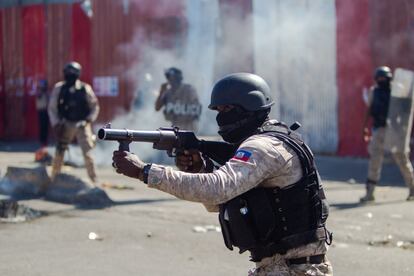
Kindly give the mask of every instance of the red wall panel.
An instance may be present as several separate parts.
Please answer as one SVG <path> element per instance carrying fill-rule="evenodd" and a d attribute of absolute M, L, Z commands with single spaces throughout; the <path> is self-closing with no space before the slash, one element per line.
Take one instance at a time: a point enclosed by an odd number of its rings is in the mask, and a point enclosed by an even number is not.
<path fill-rule="evenodd" d="M 5 96 L 4 85 L 3 64 L 3 31 L 2 33 L 3 27 L 3 10 L 0 10 L 0 140 L 4 135 L 4 130 L 5 110 Z"/>
<path fill-rule="evenodd" d="M 64 66 L 70 59 L 72 20 L 71 5 L 67 4 L 56 4 L 54 5 L 49 5 L 45 6 L 46 13 L 47 45 L 47 78 L 49 82 L 49 86 L 52 88 L 55 83 L 62 80 L 62 71 Z"/>
<path fill-rule="evenodd" d="M 362 99 L 362 88 L 371 86 L 373 69 L 372 60 L 372 55 L 370 45 L 370 23 L 369 0 L 360 0 L 357 5 L 352 1 L 346 1 L 336 0 L 337 18 L 337 78 L 339 98 L 338 109 L 339 138 L 338 153 L 340 155 L 357 156 L 366 155 L 366 144 L 362 138 L 362 131 L 363 117 L 366 109 Z"/>
<path fill-rule="evenodd" d="M 127 7 L 123 6 L 121 2 L 109 0 L 93 1 L 94 15 L 92 19 L 92 56 L 91 60 L 93 76 L 116 76 L 119 81 L 119 95 L 115 97 L 99 97 L 101 109 L 98 122 L 108 122 L 121 110 L 129 110 L 131 106 L 138 83 L 137 82 L 138 76 L 131 74 L 131 70 L 140 62 L 140 56 L 145 54 L 144 50 L 146 46 L 173 50 L 185 42 L 186 26 L 184 1 L 153 0 L 155 1 L 138 0 L 130 1 Z"/>
<path fill-rule="evenodd" d="M 94 1 L 94 16 L 92 22 L 92 63 L 94 76 L 114 76 L 118 78 L 119 82 L 119 95 L 116 97 L 99 97 L 99 100 L 101 108 L 98 120 L 101 122 L 107 122 L 111 120 L 119 110 L 127 110 L 131 103 L 133 88 L 133 84 L 128 78 L 126 73 L 128 69 L 133 63 L 137 61 L 139 48 L 132 52 L 129 47 L 120 46 L 132 43 L 133 37 L 140 19 L 137 5 L 131 4 L 126 13 L 121 3 L 109 0 L 103 0 L 101 1 Z M 111 18 L 111 24 L 107 24 L 109 18 Z"/>
<path fill-rule="evenodd" d="M 46 78 L 46 51 L 45 20 L 44 9 L 41 5 L 22 7 L 23 58 L 24 66 L 25 90 L 25 119 L 26 123 L 25 138 L 36 138 L 38 134 L 38 122 L 37 113 L 35 105 L 36 89 L 38 80 Z"/>
<path fill-rule="evenodd" d="M 378 1 L 370 0 L 370 21 L 371 27 L 370 38 L 370 42 L 373 53 L 373 62 L 375 66 L 387 65 L 394 69 L 398 67 L 406 68 L 412 70 L 414 69 L 414 56 L 411 54 L 414 50 L 414 37 L 412 34 L 414 30 L 414 1 L 396 0 Z"/>
<path fill-rule="evenodd" d="M 72 29 L 71 52 L 71 60 L 74 60 L 78 62 L 82 65 L 82 74 L 81 79 L 88 83 L 92 83 L 92 60 L 91 47 L 92 43 L 91 38 L 91 18 L 88 17 L 82 9 L 79 3 L 77 4 L 73 4 L 72 9 Z"/>
<path fill-rule="evenodd" d="M 21 9 L 17 7 L 3 9 L 3 40 L 8 42 L 3 44 L 3 54 L 5 93 L 6 94 L 5 101 L 6 102 L 5 109 L 6 114 L 5 119 L 5 136 L 10 139 L 20 139 L 24 138 L 25 132 L 26 118 L 24 114 L 26 110 L 24 99 L 24 72 L 23 67 L 22 30 Z"/>

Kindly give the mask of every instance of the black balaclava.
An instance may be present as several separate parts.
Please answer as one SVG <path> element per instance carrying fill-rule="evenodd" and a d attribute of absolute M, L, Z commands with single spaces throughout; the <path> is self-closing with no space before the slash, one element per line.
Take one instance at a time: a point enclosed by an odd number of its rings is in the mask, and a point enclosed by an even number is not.
<path fill-rule="evenodd" d="M 182 82 L 183 78 L 182 71 L 177 68 L 173 67 L 171 67 L 165 71 L 165 76 L 171 86 L 175 88 L 180 86 Z"/>
<path fill-rule="evenodd" d="M 258 127 L 260 127 L 267 118 L 270 111 L 270 109 L 259 111 L 247 111 L 241 107 L 237 106 L 226 112 L 219 112 L 216 118 L 219 128 L 218 134 L 222 137 L 224 141 L 234 144 L 240 143 L 247 138 L 253 134 L 254 134 Z"/>
<path fill-rule="evenodd" d="M 79 77 L 79 75 L 72 72 L 65 72 L 64 74 L 65 84 L 68 86 L 73 86 L 76 82 L 76 81 Z"/>
<path fill-rule="evenodd" d="M 386 78 L 388 79 L 377 80 L 377 84 L 379 88 L 385 89 L 389 89 L 390 87 L 390 79 Z"/>

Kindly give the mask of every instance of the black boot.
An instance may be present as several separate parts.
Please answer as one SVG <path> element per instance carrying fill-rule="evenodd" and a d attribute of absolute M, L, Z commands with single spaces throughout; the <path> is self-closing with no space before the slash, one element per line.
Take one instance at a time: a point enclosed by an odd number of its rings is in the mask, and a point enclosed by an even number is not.
<path fill-rule="evenodd" d="M 378 182 L 374 181 L 368 179 L 366 182 L 366 194 L 364 197 L 360 198 L 360 203 L 368 204 L 370 203 L 374 203 L 375 199 L 374 195 L 374 191 L 377 183 Z"/>

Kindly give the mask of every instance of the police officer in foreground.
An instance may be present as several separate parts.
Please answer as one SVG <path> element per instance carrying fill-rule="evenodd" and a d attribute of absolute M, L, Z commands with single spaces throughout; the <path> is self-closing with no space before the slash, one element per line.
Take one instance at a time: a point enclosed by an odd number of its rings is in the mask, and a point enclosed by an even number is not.
<path fill-rule="evenodd" d="M 55 132 L 57 142 L 55 156 L 53 160 L 52 179 L 54 179 L 58 173 L 60 173 L 64 158 L 64 154 L 71 142 L 76 137 L 79 144 L 82 150 L 88 175 L 92 182 L 96 182 L 96 176 L 93 159 L 91 155 L 91 151 L 95 144 L 95 140 L 91 127 L 91 123 L 95 121 L 99 112 L 99 108 L 98 101 L 90 85 L 79 80 L 81 72 L 81 65 L 76 62 L 70 62 L 63 68 L 64 81 L 56 84 L 52 92 L 48 110 L 51 124 Z"/>
<path fill-rule="evenodd" d="M 257 265 L 248 275 L 332 275 L 332 267 L 326 256 L 328 245 L 331 241 L 331 234 L 326 230 L 325 225 L 328 214 L 328 207 L 311 151 L 300 139 L 298 134 L 283 124 L 267 118 L 273 103 L 268 85 L 260 76 L 247 73 L 235 73 L 227 76 L 217 82 L 213 89 L 209 108 L 218 111 L 216 119 L 219 126 L 219 133 L 223 139 L 237 147 L 233 156 L 222 166 L 213 171 L 210 160 L 207 160 L 196 151 L 187 151 L 176 158 L 176 164 L 181 171 L 155 164 L 146 164 L 135 155 L 128 152 L 115 151 L 113 157 L 114 166 L 117 172 L 132 177 L 138 178 L 150 187 L 169 193 L 179 198 L 204 204 L 209 212 L 218 212 L 225 244 L 230 250 L 237 246 L 241 252 L 250 251 L 251 259 Z"/>
<path fill-rule="evenodd" d="M 372 120 L 372 136 L 368 148 L 370 156 L 368 167 L 368 174 L 366 184 L 366 195 L 360 199 L 360 203 L 371 203 L 375 201 L 374 192 L 376 186 L 380 178 L 384 156 L 384 146 L 387 123 L 387 120 L 391 96 L 391 89 L 392 73 L 390 67 L 382 66 L 375 69 L 374 77 L 376 84 L 371 89 L 368 96 L 368 105 L 367 111 L 363 125 L 364 127 L 364 138 L 366 141 L 369 131 L 367 124 L 370 117 Z M 406 201 L 414 201 L 414 183 L 413 168 L 409 158 L 409 152 L 392 152 L 392 155 L 402 174 L 406 184 L 409 189 L 409 194 Z"/>
<path fill-rule="evenodd" d="M 196 131 L 198 122 L 201 112 L 201 106 L 198 99 L 197 93 L 193 86 L 183 82 L 183 75 L 181 70 L 172 66 L 164 72 L 167 82 L 162 84 L 157 98 L 155 104 L 155 110 L 158 111 L 162 108 L 166 120 L 171 122 L 172 125 L 184 130 Z"/>

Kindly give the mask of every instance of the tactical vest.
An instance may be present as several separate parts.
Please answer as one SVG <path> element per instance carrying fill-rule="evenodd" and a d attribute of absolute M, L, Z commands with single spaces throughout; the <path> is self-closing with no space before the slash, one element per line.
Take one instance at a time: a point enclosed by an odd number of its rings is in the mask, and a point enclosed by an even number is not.
<path fill-rule="evenodd" d="M 373 98 L 372 103 L 370 109 L 370 113 L 373 118 L 373 127 L 376 128 L 381 127 L 385 127 L 386 125 L 386 120 L 387 118 L 390 101 L 390 96 L 391 92 L 390 88 L 384 88 L 376 87 L 373 92 Z"/>
<path fill-rule="evenodd" d="M 73 93 L 69 91 L 71 87 L 64 85 L 61 88 L 58 99 L 58 111 L 59 117 L 67 120 L 72 122 L 76 122 L 84 120 L 88 117 L 91 111 L 87 100 L 87 96 L 85 87 L 82 83 L 81 89 L 75 89 L 77 90 Z"/>
<path fill-rule="evenodd" d="M 284 254 L 290 249 L 305 245 L 317 241 L 324 240 L 330 243 L 332 236 L 325 228 L 325 223 L 328 216 L 328 205 L 321 185 L 321 181 L 313 159 L 313 154 L 306 144 L 290 135 L 290 130 L 286 127 L 287 133 L 276 131 L 276 125 L 269 125 L 261 128 L 258 133 L 275 137 L 294 150 L 300 159 L 303 175 L 299 181 L 285 188 L 266 188 L 258 187 L 236 197 L 220 206 L 219 218 L 226 247 L 233 251 L 233 246 L 238 247 L 240 254 L 247 250 L 251 251 L 251 260 L 257 262 L 266 257 L 270 257 L 277 253 Z M 282 126 L 279 122 L 277 126 Z"/>

